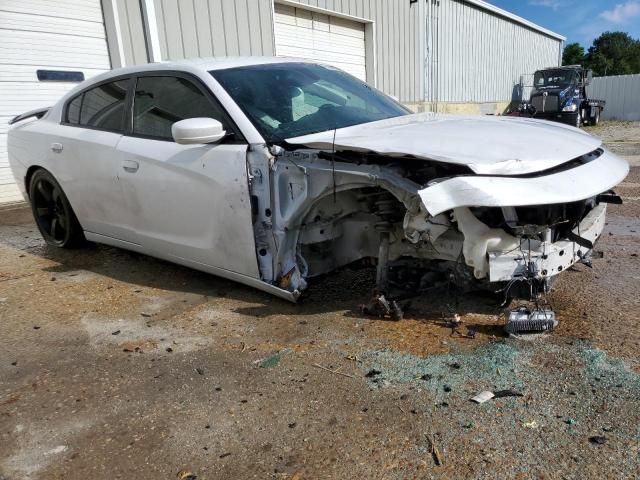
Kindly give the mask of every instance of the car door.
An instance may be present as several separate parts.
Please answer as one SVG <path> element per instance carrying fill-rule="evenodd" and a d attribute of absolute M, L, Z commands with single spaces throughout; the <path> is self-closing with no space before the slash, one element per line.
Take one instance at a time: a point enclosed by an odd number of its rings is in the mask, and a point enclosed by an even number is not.
<path fill-rule="evenodd" d="M 84 230 L 107 237 L 131 243 L 136 243 L 135 232 L 129 228 L 123 216 L 124 204 L 121 185 L 117 175 L 115 149 L 123 134 L 126 116 L 127 94 L 131 78 L 127 77 L 106 81 L 87 89 L 71 99 L 65 106 L 58 136 L 51 144 L 51 162 L 53 173 L 61 184 Z"/>
<path fill-rule="evenodd" d="M 177 260 L 182 259 L 259 278 L 252 222 L 247 170 L 247 143 L 215 98 L 197 79 L 182 73 L 161 74 L 154 72 L 137 77 L 134 90 L 130 133 L 122 138 L 117 147 L 121 177 L 125 186 L 125 197 L 132 225 L 145 251 L 159 257 Z M 219 120 L 230 135 L 218 144 L 181 145 L 173 141 L 170 127 L 178 120 L 208 116 Z"/>

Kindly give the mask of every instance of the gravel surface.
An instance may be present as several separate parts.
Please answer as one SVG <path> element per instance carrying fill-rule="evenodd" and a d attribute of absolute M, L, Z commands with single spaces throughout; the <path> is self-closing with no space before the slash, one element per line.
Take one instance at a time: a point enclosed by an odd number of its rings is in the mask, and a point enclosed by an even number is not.
<path fill-rule="evenodd" d="M 605 121 L 600 123 L 597 127 L 592 127 L 588 126 L 584 128 L 587 132 L 602 139 L 610 150 L 625 157 L 633 166 L 640 166 L 640 122 Z"/>
<path fill-rule="evenodd" d="M 306 299 L 294 306 L 240 285 L 137 254 L 102 246 L 76 251 L 61 251 L 45 247 L 26 209 L 0 210 L 0 479 L 171 479 L 190 471 L 200 479 L 462 479 L 543 479 L 640 478 L 640 331 L 637 324 L 640 305 L 640 168 L 636 167 L 618 190 L 626 204 L 611 207 L 605 235 L 598 246 L 605 256 L 594 261 L 593 270 L 581 265 L 562 275 L 551 298 L 561 324 L 553 334 L 521 341 L 502 336 L 504 318 L 490 297 L 464 294 L 455 310 L 464 322 L 459 331 L 476 330 L 474 340 L 455 333 L 449 326 L 455 301 L 451 292 L 435 292 L 415 302 L 402 322 L 391 322 L 362 317 L 357 306 L 368 299 L 375 272 L 349 269 L 313 282 Z M 595 132 L 609 142 L 639 140 L 638 125 L 604 125 Z M 469 398 L 484 390 L 517 393 L 476 405 Z"/>

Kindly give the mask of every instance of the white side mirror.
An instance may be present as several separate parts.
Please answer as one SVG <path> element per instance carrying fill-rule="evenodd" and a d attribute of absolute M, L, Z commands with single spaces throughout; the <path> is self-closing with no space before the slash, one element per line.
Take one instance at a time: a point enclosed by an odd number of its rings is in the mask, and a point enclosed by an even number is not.
<path fill-rule="evenodd" d="M 223 128 L 222 124 L 217 120 L 210 118 L 203 117 L 187 119 L 176 122 L 172 125 L 172 135 L 176 143 L 188 145 L 189 144 L 201 144 L 216 143 L 220 141 L 226 136 L 226 132 Z"/>

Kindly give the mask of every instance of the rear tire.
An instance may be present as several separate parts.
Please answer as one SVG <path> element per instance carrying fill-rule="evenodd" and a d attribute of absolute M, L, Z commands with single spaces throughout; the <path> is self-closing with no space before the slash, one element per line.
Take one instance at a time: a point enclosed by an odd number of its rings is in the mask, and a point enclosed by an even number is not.
<path fill-rule="evenodd" d="M 33 174 L 29 187 L 29 194 L 32 210 L 36 224 L 45 241 L 49 245 L 61 248 L 78 248 L 86 243 L 83 231 L 69 202 L 60 185 L 48 171 L 40 169 Z"/>
<path fill-rule="evenodd" d="M 591 123 L 591 125 L 596 126 L 599 124 L 600 118 L 600 108 L 597 108 L 595 112 L 595 114 L 592 118 Z"/>

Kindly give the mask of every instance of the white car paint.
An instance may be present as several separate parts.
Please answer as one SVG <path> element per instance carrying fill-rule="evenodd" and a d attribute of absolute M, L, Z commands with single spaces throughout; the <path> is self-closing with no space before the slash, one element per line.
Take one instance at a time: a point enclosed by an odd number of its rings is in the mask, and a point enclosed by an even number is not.
<path fill-rule="evenodd" d="M 487 260 L 489 271 L 489 279 L 493 282 L 510 281 L 516 273 L 526 270 L 528 261 L 533 261 L 541 271 L 548 275 L 562 272 L 581 260 L 589 251 L 571 241 L 562 240 L 551 244 L 544 242 L 536 242 L 531 245 L 531 260 L 524 257 L 519 249 L 513 250 L 494 251 L 488 254 Z M 574 234 L 579 235 L 595 243 L 601 235 L 604 227 L 606 215 L 606 204 L 601 204 L 594 208 L 573 231 Z"/>
<path fill-rule="evenodd" d="M 611 189 L 621 182 L 629 172 L 628 162 L 606 150 L 599 157 L 590 162 L 572 169 L 533 178 L 485 176 L 459 176 L 436 183 L 419 191 L 420 196 L 428 211 L 434 216 L 446 211 L 461 207 L 473 206 L 478 207 L 527 206 L 549 204 L 558 204 L 577 201 L 595 196 Z"/>
<path fill-rule="evenodd" d="M 414 258 L 417 263 L 435 261 L 457 268 L 462 257 L 477 280 L 503 280 L 522 275 L 522 265 L 509 257 L 515 247 L 557 252 L 578 245 L 564 238 L 554 243 L 547 225 L 547 237 L 532 247 L 530 240 L 484 224 L 471 209 L 485 207 L 507 210 L 526 205 L 540 206 L 579 201 L 594 212 L 582 220 L 577 230 L 598 239 L 604 223 L 604 210 L 597 205 L 597 196 L 618 184 L 628 172 L 628 164 L 603 148 L 600 141 L 572 127 L 532 120 L 483 117 L 469 118 L 435 116 L 428 114 L 410 115 L 288 139 L 288 149 L 268 144 L 247 116 L 208 71 L 219 69 L 302 61 L 278 58 L 244 58 L 161 63 L 120 69 L 86 81 L 63 98 L 40 120 L 27 119 L 12 126 L 8 135 L 10 165 L 25 195 L 28 168 L 47 168 L 63 187 L 88 239 L 145 253 L 253 286 L 294 302 L 306 285 L 306 279 L 364 258 L 378 257 L 379 267 L 389 261 Z M 61 124 L 63 106 L 78 92 L 116 76 L 171 70 L 193 75 L 215 96 L 239 129 L 246 142 L 183 145 L 170 141 L 137 137 Z M 545 281 L 590 253 L 583 249 L 581 255 L 537 257 L 536 280 Z M 432 169 L 467 168 L 469 173 L 430 178 L 422 184 L 413 179 L 410 165 Z M 596 156 L 578 166 L 571 165 L 563 171 L 544 172 L 600 149 Z M 361 152 L 374 152 L 382 156 L 382 162 L 359 162 Z M 387 229 L 384 249 L 378 230 L 383 219 Z M 381 197 L 387 203 L 386 218 L 375 204 Z M 389 214 L 398 214 L 405 219 L 388 221 Z M 371 190 L 376 190 L 374 201 L 367 200 Z"/>
<path fill-rule="evenodd" d="M 150 254 L 175 259 L 186 259 L 259 279 L 252 225 L 246 162 L 247 144 L 180 145 L 175 142 L 123 136 L 114 153 L 118 179 L 123 191 L 124 203 L 135 208 L 124 215 L 130 221 L 128 226 L 136 236 L 136 243 L 142 245 Z M 126 161 L 136 165 L 135 170 L 126 169 Z"/>
<path fill-rule="evenodd" d="M 421 158 L 468 166 L 475 174 L 496 175 L 520 175 L 546 170 L 590 152 L 601 146 L 601 141 L 573 127 L 556 123 L 522 118 L 487 116 L 467 117 L 428 113 L 422 113 L 372 122 L 339 129 L 335 133 L 335 146 L 333 130 L 287 139 L 289 143 L 313 148 L 329 150 L 335 147 L 338 151 L 345 150 L 370 151 L 387 155 L 409 155 Z"/>

